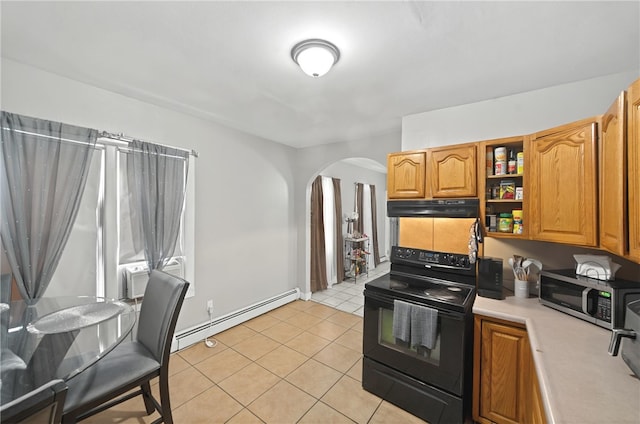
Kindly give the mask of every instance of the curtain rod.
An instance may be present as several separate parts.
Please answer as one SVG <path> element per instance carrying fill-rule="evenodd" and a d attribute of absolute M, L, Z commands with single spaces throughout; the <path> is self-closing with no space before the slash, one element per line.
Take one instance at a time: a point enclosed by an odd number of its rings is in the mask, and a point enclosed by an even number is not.
<path fill-rule="evenodd" d="M 104 130 L 98 132 L 98 136 L 102 138 L 106 138 L 118 141 L 121 141 L 129 143 L 135 139 L 132 137 L 126 136 L 122 133 L 112 133 Z M 165 147 L 173 148 L 184 151 L 188 152 L 195 157 L 198 158 L 199 156 L 197 151 L 193 149 L 189 150 L 187 149 L 183 149 L 178 147 L 165 145 L 163 144 L 152 142 L 155 144 Z"/>

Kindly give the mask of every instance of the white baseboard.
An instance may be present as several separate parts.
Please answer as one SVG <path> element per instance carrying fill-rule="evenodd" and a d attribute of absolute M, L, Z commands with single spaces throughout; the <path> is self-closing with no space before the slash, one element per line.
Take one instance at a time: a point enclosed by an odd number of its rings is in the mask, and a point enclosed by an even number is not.
<path fill-rule="evenodd" d="M 300 299 L 307 301 L 311 300 L 312 296 L 312 292 L 308 291 L 310 292 L 301 292 L 300 295 Z"/>
<path fill-rule="evenodd" d="M 296 288 L 254 304 L 214 319 L 211 323 L 206 322 L 181 331 L 175 334 L 172 344 L 171 351 L 174 352 L 185 348 L 203 340 L 207 337 L 212 336 L 286 304 L 300 298 L 300 290 Z"/>

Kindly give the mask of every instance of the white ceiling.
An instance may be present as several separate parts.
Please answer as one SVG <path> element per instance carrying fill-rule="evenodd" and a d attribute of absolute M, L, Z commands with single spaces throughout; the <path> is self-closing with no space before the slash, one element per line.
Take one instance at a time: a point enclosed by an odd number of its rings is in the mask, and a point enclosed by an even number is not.
<path fill-rule="evenodd" d="M 360 139 L 401 128 L 401 116 L 518 93 L 608 74 L 640 69 L 640 2 L 525 2 L 329 1 L 307 2 L 298 1 L 120 2 L 1 2 L 2 57 L 7 58 L 148 102 L 205 118 L 270 140 L 297 147 Z M 341 60 L 326 76 L 315 80 L 307 76 L 290 60 L 290 47 L 306 38 L 325 38 L 341 48 Z"/>

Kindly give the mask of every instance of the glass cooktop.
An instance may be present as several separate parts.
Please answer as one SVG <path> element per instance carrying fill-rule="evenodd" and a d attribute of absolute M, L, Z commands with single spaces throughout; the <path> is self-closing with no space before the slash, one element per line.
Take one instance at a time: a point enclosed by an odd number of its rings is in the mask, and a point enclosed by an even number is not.
<path fill-rule="evenodd" d="M 451 309 L 465 311 L 471 306 L 474 298 L 474 287 L 442 280 L 423 278 L 416 279 L 409 277 L 388 274 L 365 284 L 365 287 L 374 291 L 382 292 L 389 296 L 405 299 L 412 300 L 417 303 L 431 305 L 436 308 Z"/>

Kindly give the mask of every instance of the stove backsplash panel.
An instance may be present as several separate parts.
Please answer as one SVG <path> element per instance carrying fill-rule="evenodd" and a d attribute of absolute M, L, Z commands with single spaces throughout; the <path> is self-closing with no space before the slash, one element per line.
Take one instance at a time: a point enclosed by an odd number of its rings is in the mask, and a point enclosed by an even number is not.
<path fill-rule="evenodd" d="M 442 218 L 420 217 L 400 217 L 398 225 L 398 245 L 404 247 L 415 248 L 419 249 L 463 254 L 467 254 L 469 250 L 468 248 L 470 229 L 475 222 L 475 218 Z M 478 247 L 482 249 L 482 245 Z M 478 255 L 482 255 L 481 251 Z"/>

